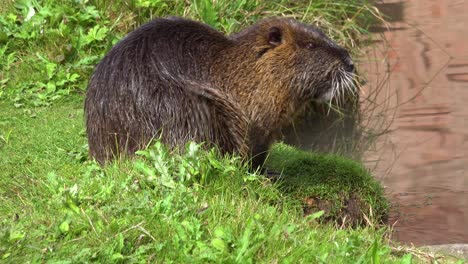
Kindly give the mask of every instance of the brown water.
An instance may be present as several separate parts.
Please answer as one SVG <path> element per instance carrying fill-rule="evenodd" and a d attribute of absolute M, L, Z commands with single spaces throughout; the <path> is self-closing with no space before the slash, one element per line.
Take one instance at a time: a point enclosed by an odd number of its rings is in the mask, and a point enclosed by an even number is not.
<path fill-rule="evenodd" d="M 381 113 L 388 119 L 393 119 L 389 134 L 380 138 L 378 148 L 368 153 L 367 164 L 383 183 L 394 205 L 390 219 L 395 225 L 395 238 L 401 242 L 417 244 L 468 243 L 468 0 L 412 0 L 410 1 L 386 1 L 379 5 L 381 11 L 390 16 L 389 28 L 376 27 L 374 31 L 385 36 L 386 41 L 379 41 L 368 57 L 378 57 L 375 61 L 368 61 L 361 64 L 369 81 L 363 92 L 372 94 L 371 90 L 381 84 L 384 89 L 376 98 L 385 104 Z M 377 108 L 374 117 L 378 114 Z"/>

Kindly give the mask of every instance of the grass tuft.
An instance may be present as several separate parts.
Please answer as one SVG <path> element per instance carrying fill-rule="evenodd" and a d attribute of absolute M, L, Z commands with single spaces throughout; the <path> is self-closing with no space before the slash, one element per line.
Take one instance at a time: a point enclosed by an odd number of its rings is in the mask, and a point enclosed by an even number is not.
<path fill-rule="evenodd" d="M 355 226 L 361 224 L 376 224 L 384 222 L 387 217 L 389 205 L 384 195 L 383 189 L 380 185 L 361 164 L 338 155 L 310 153 L 282 144 L 276 144 L 272 150 L 267 162 L 268 167 L 282 172 L 281 181 L 282 190 L 303 202 L 306 214 L 325 209 L 325 219 L 337 221 L 341 225 L 349 224 Z M 368 223 L 370 215 L 373 221 Z"/>

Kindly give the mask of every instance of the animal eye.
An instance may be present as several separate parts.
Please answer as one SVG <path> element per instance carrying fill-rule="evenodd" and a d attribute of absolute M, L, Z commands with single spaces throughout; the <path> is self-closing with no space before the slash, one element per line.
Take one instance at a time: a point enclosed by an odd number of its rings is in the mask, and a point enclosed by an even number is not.
<path fill-rule="evenodd" d="M 316 46 L 315 44 L 309 42 L 309 43 L 306 44 L 306 48 L 310 50 L 314 49 Z"/>

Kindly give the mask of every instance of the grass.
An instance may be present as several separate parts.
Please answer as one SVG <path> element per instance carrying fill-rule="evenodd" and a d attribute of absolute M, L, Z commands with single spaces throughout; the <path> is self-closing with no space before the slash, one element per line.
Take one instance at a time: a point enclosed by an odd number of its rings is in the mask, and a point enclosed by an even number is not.
<path fill-rule="evenodd" d="M 314 214 L 304 217 L 303 208 L 295 196 L 283 191 L 281 186 L 248 171 L 235 157 L 220 157 L 214 150 L 206 152 L 191 144 L 182 156 L 172 154 L 159 144 L 141 152 L 138 159 L 133 161 L 121 161 L 104 168 L 85 160 L 82 112 L 82 96 L 72 96 L 55 104 L 52 108 L 32 108 L 28 111 L 19 110 L 7 102 L 1 102 L 0 132 L 2 140 L 0 150 L 2 173 L 0 180 L 0 259 L 10 262 L 26 262 L 61 261 L 74 263 L 90 261 L 107 262 L 140 262 L 146 259 L 161 262 L 265 262 L 331 262 L 335 263 L 368 262 L 376 258 L 385 263 L 399 262 L 392 254 L 382 230 L 371 227 L 352 229 L 338 229 L 332 224 L 319 224 L 320 214 Z M 275 155 L 279 155 L 285 145 L 278 145 L 270 160 L 274 163 Z"/>
<path fill-rule="evenodd" d="M 354 23 L 354 17 L 364 21 L 372 17 L 375 11 L 367 5 L 365 0 L 344 1 L 295 1 L 277 0 L 273 1 L 259 0 L 219 1 L 197 0 L 192 1 L 174 0 L 102 1 L 74 1 L 70 0 L 50 1 L 17 0 L 8 2 L 0 8 L 0 98 L 10 99 L 17 106 L 46 106 L 58 99 L 73 93 L 85 91 L 87 82 L 94 67 L 100 59 L 117 41 L 134 28 L 157 16 L 178 15 L 203 21 L 224 32 L 231 33 L 264 17 L 273 16 L 293 16 L 307 22 L 313 22 L 322 27 L 340 43 L 347 47 L 355 47 L 366 29 Z"/>
<path fill-rule="evenodd" d="M 364 0 L 310 1 L 261 0 L 219 1 L 196 0 L 78 1 L 65 0 L 53 1 L 8 0 L 0 8 L 0 262 L 18 263 L 57 262 L 63 263 L 96 262 L 167 262 L 314 263 L 409 263 L 421 261 L 410 251 L 394 250 L 387 237 L 388 229 L 377 225 L 385 215 L 387 207 L 381 188 L 361 165 L 340 157 L 302 152 L 282 144 L 276 145 L 269 158 L 269 167 L 282 172 L 281 180 L 274 183 L 259 175 L 250 173 L 237 157 L 221 157 L 215 150 L 205 151 L 195 144 L 189 144 L 181 155 L 172 153 L 159 143 L 141 152 L 136 160 L 121 160 L 103 168 L 88 159 L 83 123 L 83 94 L 92 69 L 106 51 L 130 30 L 154 17 L 170 15 L 180 15 L 203 21 L 227 33 L 233 32 L 264 17 L 289 15 L 320 26 L 339 43 L 357 53 L 368 23 L 376 13 Z"/>
<path fill-rule="evenodd" d="M 339 205 L 344 193 L 359 192 L 365 205 L 374 206 L 374 212 L 381 212 L 378 205 L 384 202 L 380 187 L 359 164 L 339 157 L 301 152 L 282 144 L 276 145 L 269 158 L 269 166 L 282 172 L 282 180 L 275 183 L 251 172 L 235 157 L 220 157 L 215 150 L 205 151 L 194 144 L 187 145 L 182 155 L 173 154 L 158 143 L 141 153 L 136 160 L 122 160 L 103 168 L 87 159 L 82 114 L 83 97 L 76 95 L 58 101 L 51 107 L 28 108 L 19 110 L 7 101 L 0 102 L 2 113 L 0 117 L 0 175 L 0 262 L 10 263 L 47 262 L 74 263 L 86 262 L 119 263 L 149 262 L 198 263 L 214 262 L 267 263 L 420 263 L 428 256 L 414 249 L 394 248 L 388 239 L 388 229 L 377 225 L 377 217 L 369 217 L 371 225 L 348 225 L 334 221 L 323 221 L 331 214 L 309 206 L 303 199 L 316 195 Z M 316 168 L 307 167 L 318 162 Z"/>

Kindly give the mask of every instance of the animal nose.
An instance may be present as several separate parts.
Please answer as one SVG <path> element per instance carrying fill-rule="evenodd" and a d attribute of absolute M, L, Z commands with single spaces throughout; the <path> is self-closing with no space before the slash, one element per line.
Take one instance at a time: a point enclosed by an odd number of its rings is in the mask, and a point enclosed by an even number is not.
<path fill-rule="evenodd" d="M 355 68 L 354 63 L 349 53 L 346 49 L 342 48 L 341 47 L 340 52 L 341 58 L 345 66 L 345 70 L 349 72 L 354 72 Z"/>
<path fill-rule="evenodd" d="M 350 72 L 354 73 L 355 69 L 354 62 L 349 58 L 348 60 L 347 58 L 346 65 L 346 69 L 349 73 Z"/>

